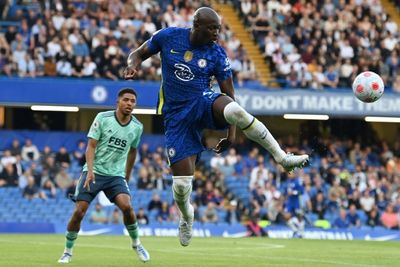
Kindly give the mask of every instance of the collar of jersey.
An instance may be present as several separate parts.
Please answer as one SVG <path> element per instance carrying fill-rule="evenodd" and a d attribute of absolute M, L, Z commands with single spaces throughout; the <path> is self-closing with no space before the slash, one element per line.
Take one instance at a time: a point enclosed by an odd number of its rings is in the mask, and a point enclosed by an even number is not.
<path fill-rule="evenodd" d="M 130 116 L 130 120 L 125 124 L 122 124 L 118 119 L 116 115 L 116 111 L 114 111 L 114 116 L 116 120 L 119 124 L 120 126 L 124 127 L 128 125 L 129 125 L 132 120 L 132 116 Z"/>

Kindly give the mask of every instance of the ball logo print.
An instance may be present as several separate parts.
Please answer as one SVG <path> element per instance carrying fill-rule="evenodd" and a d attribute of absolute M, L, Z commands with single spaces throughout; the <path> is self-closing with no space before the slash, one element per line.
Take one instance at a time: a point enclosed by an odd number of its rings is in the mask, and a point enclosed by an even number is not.
<path fill-rule="evenodd" d="M 381 77 L 377 74 L 371 71 L 366 71 L 361 73 L 357 76 L 353 82 L 352 86 L 353 92 L 356 97 L 363 102 L 368 103 L 374 102 L 381 98 L 384 92 L 384 83 Z"/>

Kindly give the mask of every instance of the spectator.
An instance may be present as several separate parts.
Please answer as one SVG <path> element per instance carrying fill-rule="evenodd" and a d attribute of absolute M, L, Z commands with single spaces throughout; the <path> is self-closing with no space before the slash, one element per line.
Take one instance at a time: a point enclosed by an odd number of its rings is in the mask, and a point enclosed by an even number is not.
<path fill-rule="evenodd" d="M 18 185 L 19 177 L 14 167 L 11 163 L 9 163 L 5 166 L 4 166 L 3 170 L 0 174 L 0 187 L 17 187 Z"/>
<path fill-rule="evenodd" d="M 375 204 L 375 200 L 370 194 L 370 193 L 369 189 L 366 189 L 363 193 L 361 198 L 360 199 L 360 204 L 363 210 L 368 214 L 372 209 Z"/>
<path fill-rule="evenodd" d="M 251 190 L 255 188 L 256 188 L 257 185 L 262 187 L 263 189 L 265 186 L 265 184 L 268 180 L 268 171 L 265 167 L 264 162 L 264 158 L 263 156 L 259 156 L 258 160 L 258 166 L 254 168 L 253 169 L 250 176 L 250 180 L 249 187 Z"/>
<path fill-rule="evenodd" d="M 353 203 L 350 207 L 349 211 L 346 216 L 346 220 L 349 222 L 350 226 L 360 227 L 361 226 L 361 222 L 358 214 L 357 213 L 356 207 Z"/>
<path fill-rule="evenodd" d="M 113 212 L 111 214 L 109 221 L 112 224 L 121 224 L 122 220 L 122 218 L 118 208 L 114 208 Z"/>
<path fill-rule="evenodd" d="M 138 213 L 137 212 L 136 217 L 138 224 L 142 225 L 146 225 L 149 224 L 149 220 L 147 215 L 146 215 L 144 210 L 143 208 L 139 208 Z"/>
<path fill-rule="evenodd" d="M 147 169 L 142 167 L 139 171 L 138 186 L 137 184 L 138 189 L 145 190 L 149 190 L 153 189 L 153 185 L 152 183 L 148 172 Z"/>
<path fill-rule="evenodd" d="M 324 198 L 323 192 L 319 191 L 316 196 L 312 199 L 312 212 L 318 215 L 318 219 L 323 220 L 325 215 L 326 207 L 326 202 Z"/>
<path fill-rule="evenodd" d="M 62 166 L 63 167 L 68 168 L 71 162 L 70 160 L 70 156 L 67 151 L 65 147 L 63 145 L 56 154 L 55 157 L 55 162 L 58 166 Z"/>
<path fill-rule="evenodd" d="M 73 72 L 71 63 L 69 62 L 67 57 L 63 56 L 65 57 L 61 57 L 61 59 L 57 62 L 56 67 L 57 74 L 64 77 L 69 77 L 72 75 L 72 71 Z"/>
<path fill-rule="evenodd" d="M 28 161 L 32 161 L 32 160 L 36 161 L 39 159 L 40 155 L 40 154 L 37 148 L 32 142 L 29 138 L 25 140 L 25 144 L 22 148 L 21 155 L 23 160 Z"/>
<path fill-rule="evenodd" d="M 227 209 L 226 217 L 225 218 L 225 222 L 229 224 L 233 224 L 240 223 L 241 221 L 241 216 L 240 212 L 237 207 L 237 201 L 235 200 L 231 200 Z"/>
<path fill-rule="evenodd" d="M 380 226 L 381 224 L 379 214 L 377 209 L 375 208 L 373 208 L 367 215 L 367 225 L 371 227 Z"/>
<path fill-rule="evenodd" d="M 12 156 L 21 156 L 21 150 L 20 143 L 18 139 L 14 139 L 12 142 L 11 148 L 10 149 Z"/>
<path fill-rule="evenodd" d="M 161 210 L 160 208 L 157 216 L 157 220 L 160 222 L 162 222 L 169 221 L 170 219 L 169 207 L 168 202 L 164 201 L 163 201 L 161 205 Z"/>
<path fill-rule="evenodd" d="M 99 76 L 97 72 L 97 66 L 95 62 L 93 62 L 90 56 L 85 56 L 84 60 L 82 73 L 84 78 L 94 78 Z"/>
<path fill-rule="evenodd" d="M 156 210 L 160 211 L 162 207 L 162 203 L 160 199 L 160 196 L 158 194 L 154 194 L 151 201 L 149 202 L 148 207 L 148 211 L 152 211 L 153 209 Z"/>
<path fill-rule="evenodd" d="M 23 193 L 23 197 L 29 200 L 31 200 L 34 198 L 38 198 L 47 199 L 46 195 L 41 191 L 40 191 L 38 186 L 36 185 L 35 184 L 34 178 L 31 176 L 27 176 L 27 186 L 24 188 Z"/>
<path fill-rule="evenodd" d="M 155 176 L 153 181 L 153 185 L 152 187 L 157 190 L 161 191 L 166 189 L 167 185 L 167 181 L 163 175 L 162 171 L 161 170 L 157 170 L 155 173 Z"/>
<path fill-rule="evenodd" d="M 73 183 L 73 180 L 68 173 L 66 168 L 65 167 L 61 167 L 58 173 L 55 177 L 55 182 L 58 188 L 65 190 L 70 187 Z"/>
<path fill-rule="evenodd" d="M 108 223 L 108 219 L 106 214 L 101 205 L 102 204 L 97 203 L 95 207 L 95 210 L 91 212 L 90 218 L 90 222 L 96 224 L 106 224 Z"/>
<path fill-rule="evenodd" d="M 74 159 L 78 162 L 80 166 L 83 166 L 86 161 L 85 158 L 86 146 L 86 142 L 82 140 L 80 140 L 77 147 L 73 153 L 73 155 Z"/>
<path fill-rule="evenodd" d="M 205 223 L 216 223 L 218 220 L 218 215 L 213 202 L 209 202 L 207 205 L 207 207 L 203 214 L 202 218 L 202 222 Z"/>
<path fill-rule="evenodd" d="M 389 229 L 399 229 L 400 222 L 399 221 L 399 215 L 394 212 L 393 205 L 389 203 L 381 217 L 381 221 L 383 226 Z"/>
<path fill-rule="evenodd" d="M 0 161 L 3 168 L 10 164 L 13 165 L 15 165 L 17 161 L 17 159 L 13 154 L 12 156 L 11 150 L 5 150 L 3 156 L 2 156 Z M 0 170 L 2 169 L 1 167 Z"/>
<path fill-rule="evenodd" d="M 47 198 L 55 198 L 56 196 L 56 188 L 54 184 L 50 179 L 46 179 L 43 183 L 42 190 L 43 188 L 43 193 L 46 197 Z"/>
<path fill-rule="evenodd" d="M 150 156 L 149 145 L 147 143 L 143 143 L 140 148 L 139 151 L 140 160 L 142 163 L 144 159 L 148 159 Z"/>
<path fill-rule="evenodd" d="M 350 223 L 347 217 L 346 210 L 342 208 L 341 208 L 339 212 L 339 217 L 334 220 L 333 227 L 341 229 L 347 229 L 350 225 Z"/>

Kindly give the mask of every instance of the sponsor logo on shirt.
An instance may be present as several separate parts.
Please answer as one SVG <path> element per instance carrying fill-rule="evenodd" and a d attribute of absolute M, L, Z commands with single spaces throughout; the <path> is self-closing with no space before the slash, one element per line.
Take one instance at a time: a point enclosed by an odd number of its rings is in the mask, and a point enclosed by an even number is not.
<path fill-rule="evenodd" d="M 178 63 L 174 65 L 175 69 L 176 69 L 174 73 L 179 80 L 186 81 L 190 81 L 194 79 L 194 75 L 191 70 L 187 65 Z"/>

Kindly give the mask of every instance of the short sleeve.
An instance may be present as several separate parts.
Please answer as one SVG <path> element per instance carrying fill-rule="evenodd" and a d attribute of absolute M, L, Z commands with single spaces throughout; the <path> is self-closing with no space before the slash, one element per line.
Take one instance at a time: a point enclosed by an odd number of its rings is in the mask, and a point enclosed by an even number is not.
<path fill-rule="evenodd" d="M 90 138 L 97 140 L 99 140 L 101 136 L 101 130 L 102 124 L 101 126 L 102 121 L 102 117 L 99 113 L 94 120 L 87 135 Z"/>
<path fill-rule="evenodd" d="M 141 137 L 143 132 L 143 125 L 140 125 L 140 129 L 137 130 L 137 134 L 135 138 L 131 144 L 132 149 L 133 148 L 137 148 L 140 142 Z"/>
<path fill-rule="evenodd" d="M 155 54 L 161 51 L 162 49 L 163 42 L 165 41 L 168 35 L 169 30 L 170 29 L 166 28 L 155 32 L 149 40 L 147 44 L 149 49 L 151 50 L 151 52 Z"/>
<path fill-rule="evenodd" d="M 230 61 L 225 52 L 222 48 L 221 48 L 218 54 L 216 67 L 215 68 L 215 76 L 217 80 L 217 81 L 221 82 L 231 77 L 232 77 L 231 66 Z"/>

